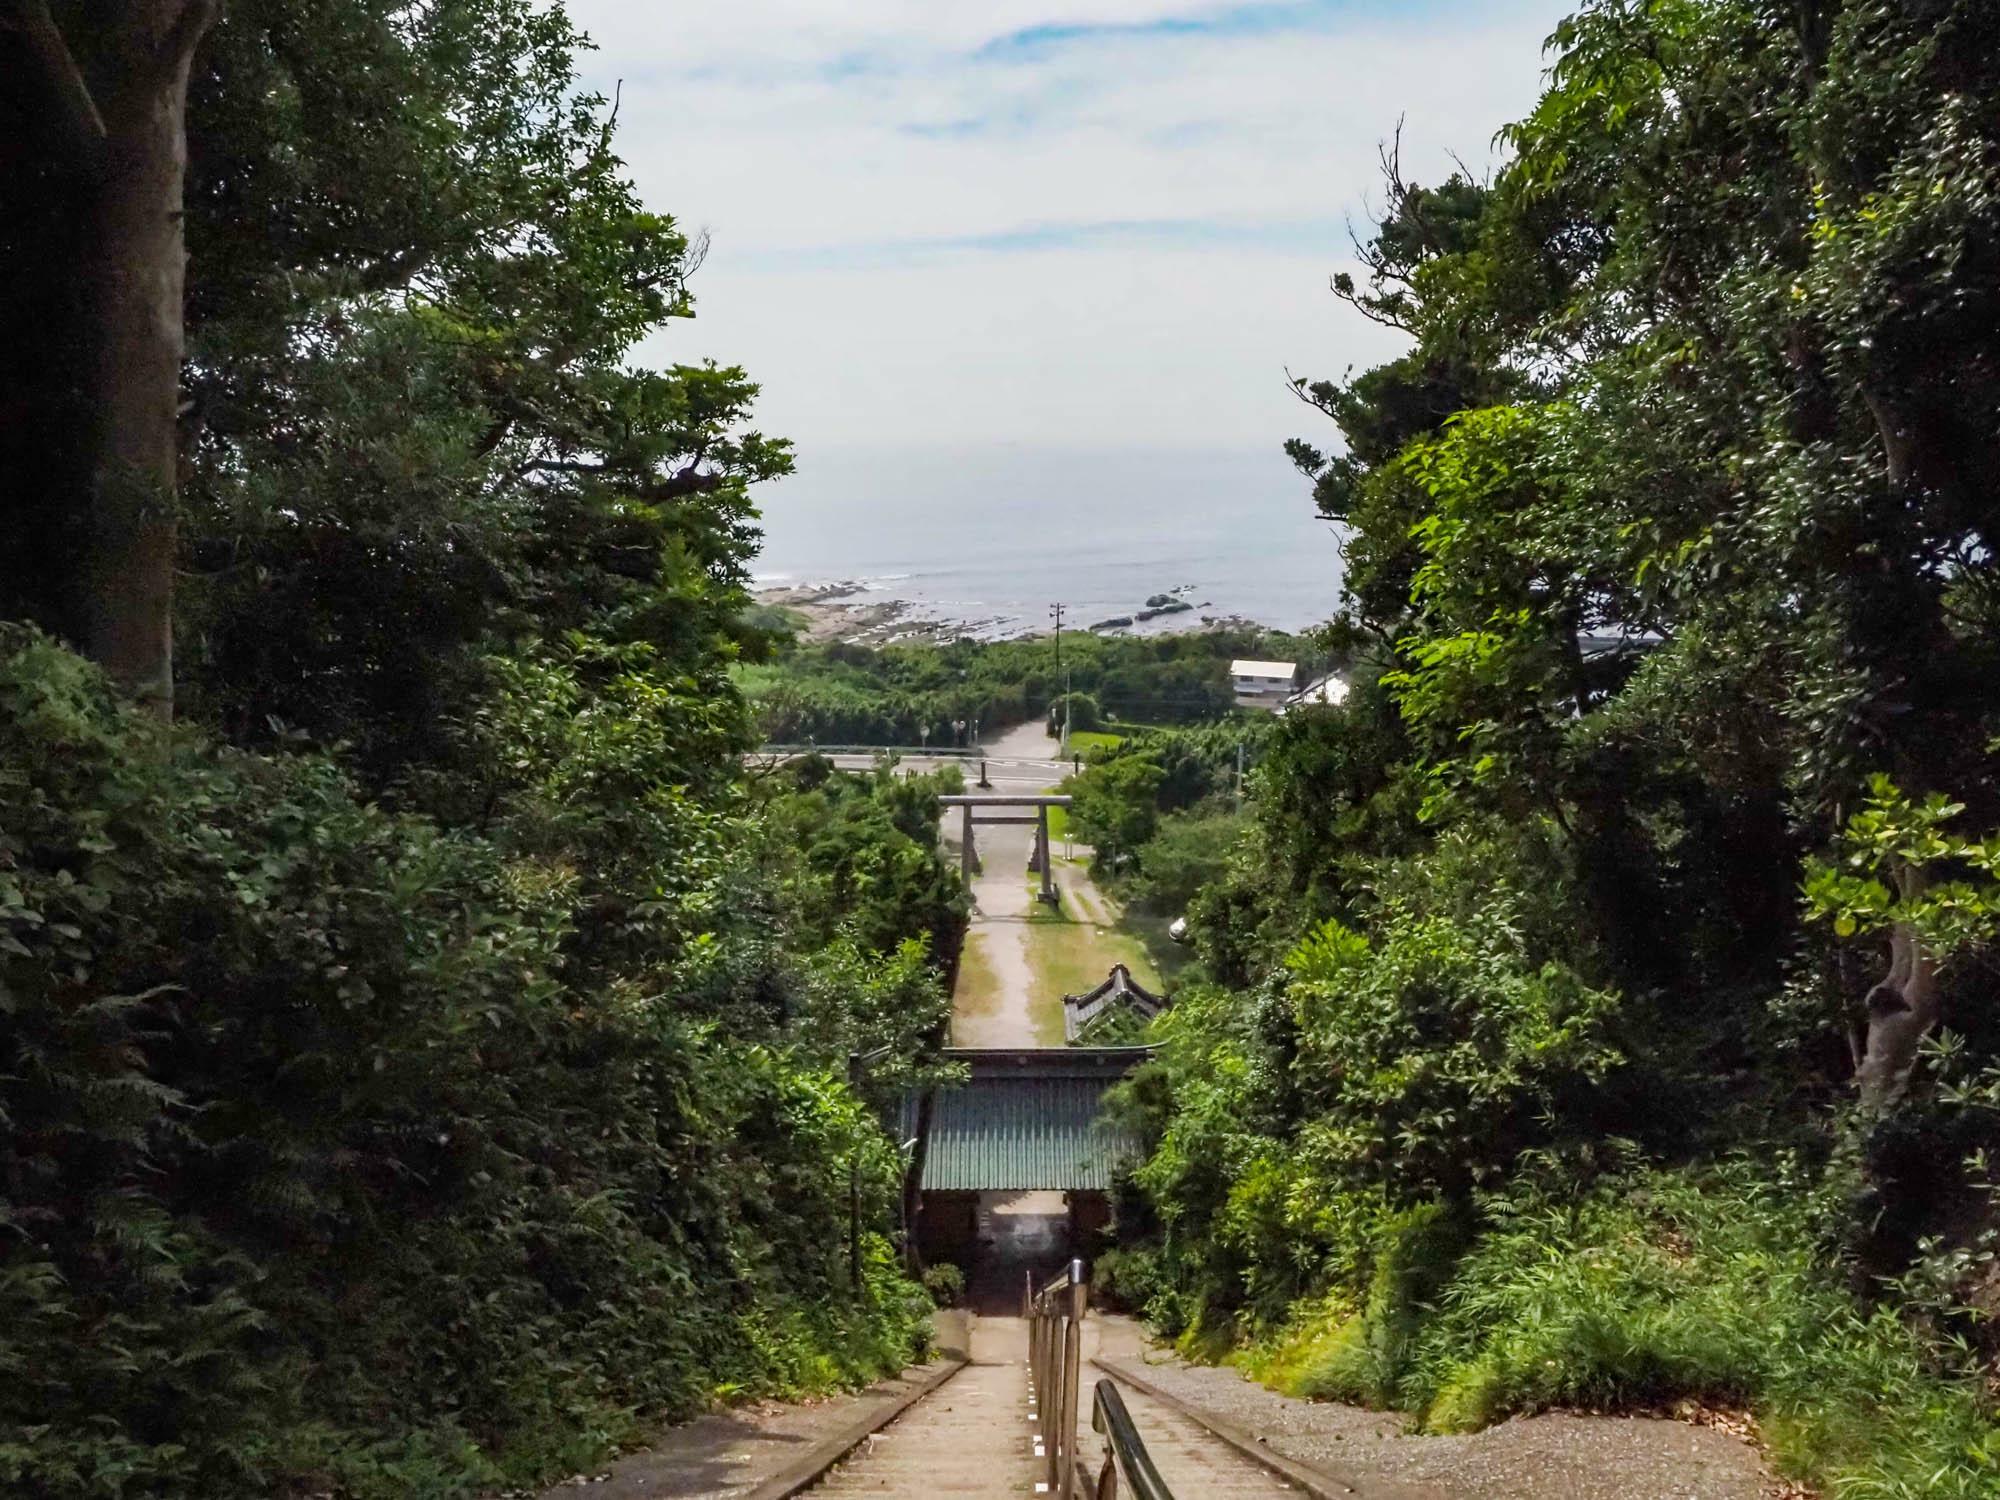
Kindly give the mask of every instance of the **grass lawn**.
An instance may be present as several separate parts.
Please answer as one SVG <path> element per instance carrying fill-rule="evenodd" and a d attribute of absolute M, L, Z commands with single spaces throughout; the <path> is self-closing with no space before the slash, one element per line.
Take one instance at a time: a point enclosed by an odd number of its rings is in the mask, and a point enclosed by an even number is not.
<path fill-rule="evenodd" d="M 1070 735 L 1070 753 L 1079 755 L 1086 750 L 1113 750 L 1125 742 L 1126 737 L 1121 734 L 1107 734 L 1102 730 L 1077 730 Z"/>
<path fill-rule="evenodd" d="M 1043 996 L 1053 997 L 1057 1007 L 1057 1038 L 1060 1042 L 1060 996 L 1088 991 L 1104 980 L 1113 964 L 1123 963 L 1139 983 L 1153 990 L 1161 985 L 1161 972 L 1143 940 L 1125 924 L 1117 908 L 1087 887 L 1083 890 L 1064 889 L 1059 907 L 1037 907 L 1027 925 L 1028 958 L 1033 975 L 1038 1010 Z"/>
<path fill-rule="evenodd" d="M 1103 982 L 1113 964 L 1123 962 L 1141 984 L 1152 989 L 1160 980 L 1142 943 L 1114 929 L 1100 929 L 1090 924 L 1052 919 L 1029 924 L 1029 957 L 1038 996 L 1048 994 L 1058 1000 L 1057 1041 L 1060 1037 L 1060 996 L 1085 992 Z"/>

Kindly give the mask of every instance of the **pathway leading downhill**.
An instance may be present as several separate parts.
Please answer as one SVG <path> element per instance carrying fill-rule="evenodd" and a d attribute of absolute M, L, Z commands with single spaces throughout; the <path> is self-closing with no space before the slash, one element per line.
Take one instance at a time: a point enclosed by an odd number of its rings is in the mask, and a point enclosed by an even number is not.
<path fill-rule="evenodd" d="M 1133 1320 L 1093 1313 L 1085 1325 L 1078 1450 L 1093 1482 L 1105 1450 L 1089 1424 L 1096 1381 L 1129 1367 L 1119 1391 L 1159 1471 L 1177 1500 L 1277 1500 L 1303 1491 L 1221 1439 L 1184 1407 L 1235 1430 L 1239 1439 L 1289 1460 L 1324 1493 L 1374 1500 L 1758 1500 L 1769 1481 L 1752 1448 L 1721 1433 L 1673 1422 L 1557 1415 L 1512 1422 L 1467 1438 L 1409 1437 L 1396 1418 L 1336 1404 L 1295 1401 L 1246 1382 L 1235 1371 L 1187 1366 L 1150 1348 Z M 631 1457 L 586 1482 L 595 1496 L 724 1500 L 776 1492 L 914 1500 L 948 1496 L 1032 1497 L 1046 1474 L 1035 1454 L 1026 1365 L 1026 1324 L 1015 1314 L 1023 1272 L 1050 1274 L 1066 1253 L 1061 1193 L 993 1194 L 981 1208 L 980 1235 L 992 1250 L 973 1267 L 967 1365 L 865 1438 L 802 1492 L 778 1479 L 817 1449 L 808 1473 L 943 1373 L 937 1366 L 911 1370 L 864 1393 L 822 1404 L 718 1414 L 662 1434 L 651 1453 Z M 1033 832 L 1025 825 L 988 825 L 979 831 L 983 869 L 972 885 L 975 908 L 970 936 L 993 980 L 982 1008 L 968 1008 L 962 985 L 951 1040 L 960 1047 L 1014 1048 L 1038 1045 L 1028 924 L 1034 901 L 1026 868 Z M 1025 794 L 1052 789 L 1068 769 L 1037 722 L 998 735 L 987 747 L 995 793 Z M 1059 871 L 1067 903 L 1095 925 L 1110 912 L 1085 874 L 1069 866 Z M 1137 1388 L 1140 1379 L 1172 1400 Z"/>
<path fill-rule="evenodd" d="M 1020 1317 L 979 1317 L 972 1333 L 972 1365 L 862 1445 L 806 1494 L 872 1496 L 888 1500 L 926 1500 L 930 1496 L 962 1495 L 994 1498 L 1035 1495 L 1046 1471 L 1034 1455 L 1034 1432 L 1028 1400 L 1026 1324 Z M 1160 1473 L 1178 1500 L 1296 1500 L 1301 1491 L 1221 1442 L 1173 1407 L 1126 1386 L 1120 1390 Z M 1090 1395 L 1100 1374 L 1087 1365 L 1079 1414 L 1080 1455 L 1093 1482 L 1105 1455 L 1101 1440 L 1090 1428 Z M 1095 1343 L 1094 1333 L 1086 1332 L 1086 1347 Z"/>
<path fill-rule="evenodd" d="M 1038 1032 L 1031 1004 L 1035 989 L 1027 926 L 1035 901 L 1026 876 L 1035 831 L 1027 825 L 986 825 L 975 833 L 982 867 L 971 884 L 974 907 L 967 942 L 972 963 L 985 966 L 993 981 L 986 1004 L 976 1010 L 963 1005 L 954 1011 L 950 1043 L 957 1047 L 1016 1048 L 1047 1044 L 1051 1039 Z M 1004 762 L 1009 779 L 995 794 L 1030 795 L 1053 789 L 1066 772 L 1064 764 L 1055 759 L 1055 743 L 1038 720 L 1004 732 L 986 744 L 990 762 Z M 960 832 L 957 818 L 944 819 L 945 838 L 955 844 Z M 977 767 L 968 767 L 968 777 L 977 775 Z"/>
<path fill-rule="evenodd" d="M 806 1493 L 813 1495 L 863 1495 L 915 1500 L 934 1495 L 1025 1496 L 1034 1494 L 1036 1469 L 1028 1407 L 1026 1324 L 1018 1317 L 978 1318 L 972 1334 L 971 1363 L 946 1384 L 861 1445 Z"/>

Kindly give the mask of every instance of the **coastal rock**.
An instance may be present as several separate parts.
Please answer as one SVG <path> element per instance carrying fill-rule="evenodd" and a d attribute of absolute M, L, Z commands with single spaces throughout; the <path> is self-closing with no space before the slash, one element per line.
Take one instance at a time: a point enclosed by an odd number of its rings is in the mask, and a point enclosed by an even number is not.
<path fill-rule="evenodd" d="M 1087 628 L 1093 632 L 1126 628 L 1134 624 L 1134 616 L 1115 616 L 1103 621 L 1097 622 Z M 1139 618 L 1148 618 L 1143 613 Z"/>

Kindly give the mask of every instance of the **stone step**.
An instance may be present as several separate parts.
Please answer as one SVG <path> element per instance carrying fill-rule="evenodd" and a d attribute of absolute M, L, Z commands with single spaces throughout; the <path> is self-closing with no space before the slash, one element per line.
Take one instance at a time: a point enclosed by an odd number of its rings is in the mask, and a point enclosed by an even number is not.
<path fill-rule="evenodd" d="M 1026 1404 L 1027 1380 L 1022 1362 L 969 1365 L 939 1390 L 866 1441 L 810 1490 L 812 1496 L 865 1495 L 894 1500 L 919 1500 L 933 1495 L 1032 1496 L 1037 1469 Z"/>

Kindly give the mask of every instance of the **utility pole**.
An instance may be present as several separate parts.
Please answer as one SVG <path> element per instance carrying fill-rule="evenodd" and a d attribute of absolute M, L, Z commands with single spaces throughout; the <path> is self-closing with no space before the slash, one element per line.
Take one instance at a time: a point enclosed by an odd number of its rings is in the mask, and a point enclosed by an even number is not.
<path fill-rule="evenodd" d="M 1063 720 L 1059 741 L 1059 752 L 1066 751 L 1069 739 L 1071 709 L 1069 699 L 1069 679 L 1063 668 L 1061 649 L 1061 637 L 1062 623 L 1065 607 L 1061 602 L 1050 605 L 1055 628 L 1054 644 L 1056 674 L 1061 676 L 1064 686 Z"/>

